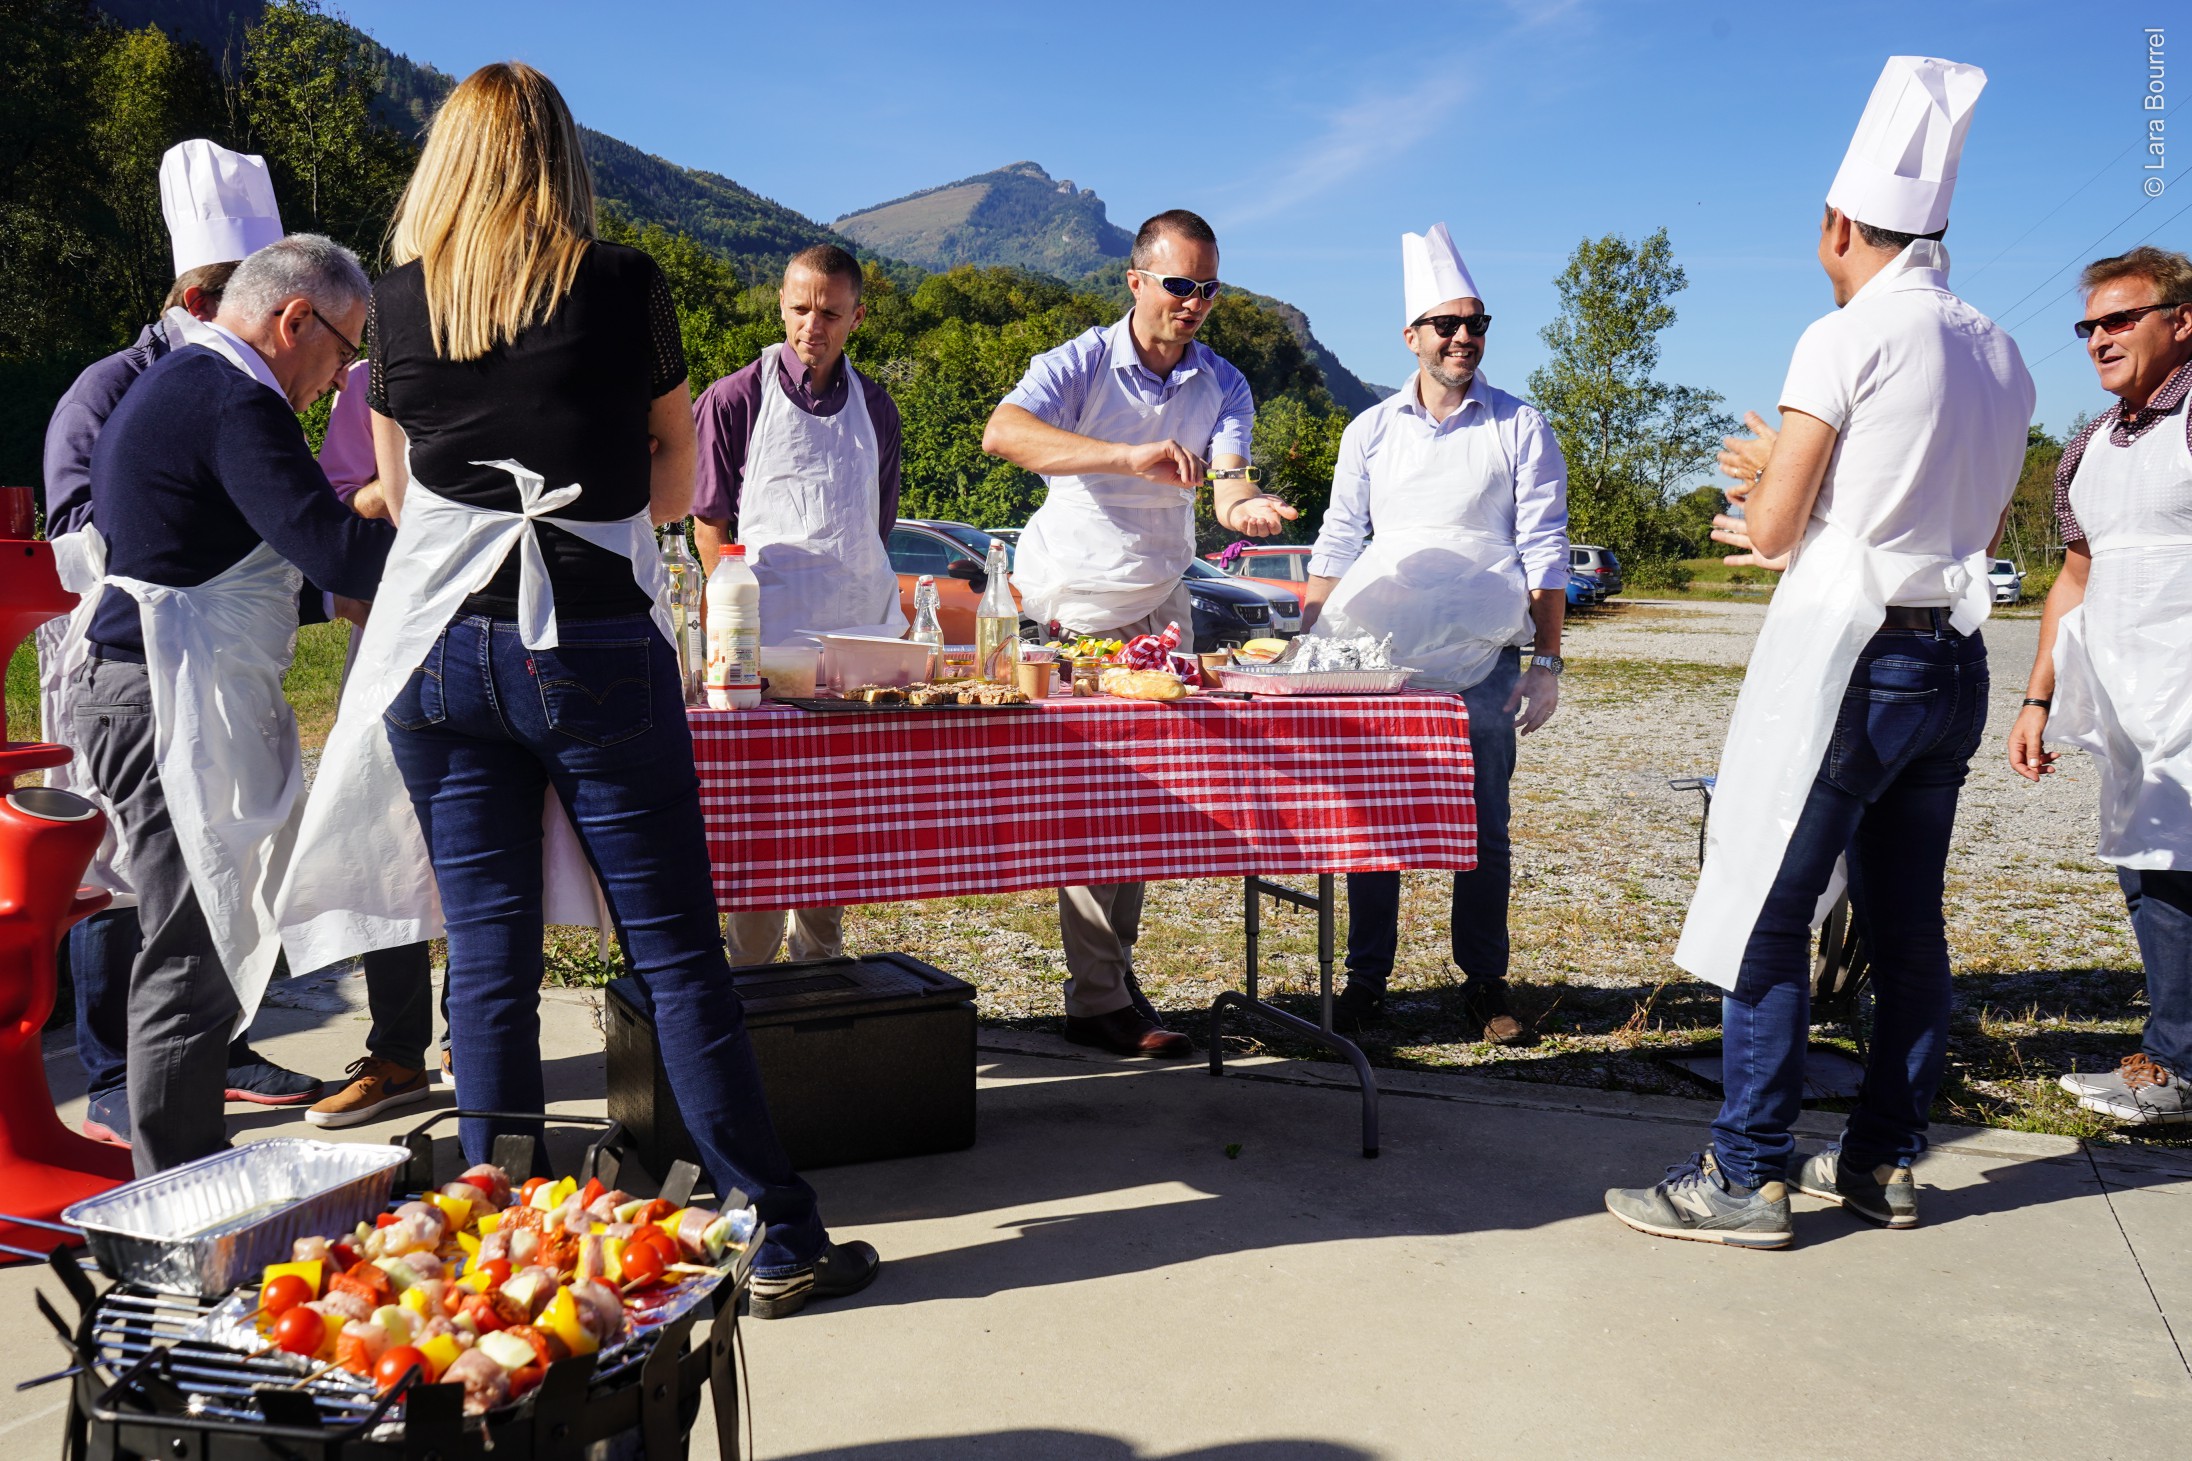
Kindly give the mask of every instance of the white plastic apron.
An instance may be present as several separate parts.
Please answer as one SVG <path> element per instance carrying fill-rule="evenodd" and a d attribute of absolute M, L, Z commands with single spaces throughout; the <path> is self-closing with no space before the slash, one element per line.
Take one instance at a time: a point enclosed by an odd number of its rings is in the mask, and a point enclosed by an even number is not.
<path fill-rule="evenodd" d="M 134 907 L 138 902 L 128 875 L 128 851 L 119 838 L 114 808 L 93 783 L 82 763 L 83 747 L 76 741 L 71 709 L 76 683 L 90 661 L 88 629 L 99 598 L 97 590 L 105 574 L 106 544 L 94 525 L 89 525 L 51 540 L 61 586 L 80 598 L 69 615 L 39 625 L 36 631 L 42 736 L 48 742 L 67 746 L 76 753 L 76 761 L 45 771 L 46 786 L 71 791 L 93 801 L 107 815 L 106 829 L 84 877 L 85 883 L 112 891 L 114 908 Z"/>
<path fill-rule="evenodd" d="M 2089 444 L 2070 487 L 2070 502 L 2093 555 L 2085 598 L 2059 622 L 2053 656 L 2057 679 L 2048 730 L 2061 742 L 2091 754 L 2100 771 L 2098 856 L 2118 866 L 2147 870 L 2192 868 L 2192 454 L 2181 417 L 2162 421 L 2123 449 L 2098 436 Z"/>
<path fill-rule="evenodd" d="M 1391 634 L 1393 663 L 1417 668 L 1412 686 L 1458 692 L 1481 682 L 1502 650 L 1530 637 L 1529 594 L 1512 538 L 1514 483 L 1512 465 L 1501 458 L 1495 432 L 1458 427 L 1444 432 L 1389 431 L 1370 467 L 1370 514 L 1376 535 L 1345 573 L 1320 616 L 1316 635 Z"/>
<path fill-rule="evenodd" d="M 477 463 L 510 472 L 520 490 L 520 511 L 486 509 L 446 499 L 413 478 L 406 491 L 397 536 L 348 676 L 278 902 L 281 936 L 297 969 L 317 969 L 364 952 L 420 942 L 440 935 L 444 925 L 427 847 L 389 741 L 384 714 L 468 596 L 485 588 L 513 549 L 520 554 L 519 632 L 528 649 L 553 649 L 559 644 L 553 597 L 534 523 L 541 518 L 629 561 L 664 640 L 674 643 L 664 576 L 647 509 L 617 522 L 586 522 L 550 516 L 582 494 L 577 484 L 546 491 L 543 479 L 513 460 Z M 544 916 L 548 923 L 607 925 L 606 905 L 569 821 L 551 787 L 543 804 Z"/>
<path fill-rule="evenodd" d="M 1746 946 L 1821 766 L 1859 655 L 1884 623 L 1886 607 L 1920 591 L 1932 598 L 1946 584 L 1952 625 L 1965 634 L 1975 631 L 1992 611 L 1985 551 L 1945 567 L 1937 555 L 1892 552 L 1871 546 L 1846 530 L 1814 518 L 1773 596 L 1738 698 L 1718 771 L 1705 860 L 1674 958 L 1681 967 L 1724 988 L 1734 988 Z M 1815 912 L 1814 928 L 1841 894 L 1840 871 Z"/>
<path fill-rule="evenodd" d="M 760 359 L 760 409 L 746 454 L 739 500 L 739 534 L 759 583 L 763 643 L 778 645 L 799 642 L 803 632 L 854 632 L 896 637 L 906 629 L 897 578 L 876 528 L 879 510 L 878 445 L 861 381 L 849 360 L 839 363 L 847 375 L 847 403 L 834 415 L 820 418 L 797 408 L 783 388 L 778 361 L 783 345 L 771 345 Z"/>
<path fill-rule="evenodd" d="M 1050 477 L 1046 497 L 1017 542 L 1012 583 L 1021 595 L 1023 616 L 1039 624 L 1058 623 L 1078 631 L 1093 632 L 1131 623 L 1154 613 L 1170 600 L 1194 558 L 1194 492 L 1128 475 L 1093 474 Z M 1213 371 L 1197 371 L 1166 400 L 1150 404 L 1121 386 L 1108 353 L 1071 430 L 1082 436 L 1129 446 L 1174 439 L 1192 450 L 1206 450 L 1223 406 L 1223 393 Z"/>

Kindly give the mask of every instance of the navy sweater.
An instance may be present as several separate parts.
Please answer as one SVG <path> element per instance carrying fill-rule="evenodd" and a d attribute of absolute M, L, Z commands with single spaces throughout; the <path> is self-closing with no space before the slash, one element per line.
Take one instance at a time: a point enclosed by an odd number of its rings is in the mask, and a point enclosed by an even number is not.
<path fill-rule="evenodd" d="M 324 590 L 359 599 L 373 599 L 395 531 L 387 522 L 357 516 L 331 493 L 294 412 L 283 399 L 209 348 L 191 346 L 173 351 L 144 371 L 122 398 L 94 445 L 90 478 L 94 518 L 107 541 L 109 572 L 172 587 L 196 587 L 232 567 L 264 541 Z M 101 598 L 88 638 L 116 658 L 142 658 L 138 602 L 118 589 Z"/>

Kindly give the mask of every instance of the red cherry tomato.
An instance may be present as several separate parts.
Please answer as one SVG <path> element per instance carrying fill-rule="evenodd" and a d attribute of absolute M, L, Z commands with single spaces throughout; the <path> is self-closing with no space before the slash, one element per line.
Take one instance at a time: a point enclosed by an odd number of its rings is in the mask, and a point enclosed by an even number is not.
<path fill-rule="evenodd" d="M 539 1188 L 549 1185 L 547 1178 L 534 1177 L 527 1180 L 519 1189 L 519 1202 L 523 1205 L 530 1205 L 533 1195 Z"/>
<path fill-rule="evenodd" d="M 295 1307 L 282 1314 L 275 1325 L 275 1342 L 280 1349 L 293 1354 L 309 1357 L 318 1354 L 326 1338 L 326 1324 L 320 1313 L 309 1308 Z"/>
<path fill-rule="evenodd" d="M 667 1266 L 658 1249 L 652 1245 L 636 1240 L 626 1246 L 621 1257 L 623 1281 L 628 1285 L 646 1286 L 661 1279 Z"/>
<path fill-rule="evenodd" d="M 431 1383 L 433 1376 L 432 1364 L 419 1349 L 409 1346 L 397 1346 L 386 1351 L 376 1365 L 375 1378 L 377 1388 L 384 1391 L 394 1388 L 413 1368 L 419 1371 L 422 1383 Z"/>
<path fill-rule="evenodd" d="M 383 1212 L 375 1218 L 375 1228 L 386 1228 L 394 1225 L 399 1220 L 393 1212 Z"/>
<path fill-rule="evenodd" d="M 303 1304 L 310 1302 L 315 1296 L 312 1286 L 301 1276 L 294 1274 L 280 1274 L 265 1285 L 261 1295 L 261 1307 L 268 1313 L 278 1318 Z"/>
<path fill-rule="evenodd" d="M 604 1195 L 607 1190 L 597 1178 L 590 1178 L 580 1193 L 578 1201 L 581 1208 L 589 1208 L 600 1197 Z"/>
<path fill-rule="evenodd" d="M 487 1276 L 489 1287 L 498 1288 L 511 1277 L 512 1269 L 509 1261 L 501 1259 L 492 1259 L 481 1265 L 479 1271 Z"/>
<path fill-rule="evenodd" d="M 634 1236 L 633 1241 L 640 1242 L 655 1249 L 661 1256 L 665 1265 L 682 1261 L 683 1254 L 674 1236 L 665 1229 L 653 1224 L 640 1229 Z"/>

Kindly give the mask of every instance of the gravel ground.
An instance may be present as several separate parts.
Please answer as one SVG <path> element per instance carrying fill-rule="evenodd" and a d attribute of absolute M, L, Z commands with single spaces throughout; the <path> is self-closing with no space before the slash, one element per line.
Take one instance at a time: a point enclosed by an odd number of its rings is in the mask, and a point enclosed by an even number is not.
<path fill-rule="evenodd" d="M 1619 602 L 1571 623 L 1563 704 L 1553 722 L 1525 743 L 1515 786 L 1516 883 L 1511 913 L 1517 1005 L 1540 1038 L 1523 1049 L 1484 1045 L 1459 1006 L 1458 975 L 1445 955 L 1445 875 L 1408 875 L 1389 1026 L 1364 1041 L 1375 1063 L 1428 1068 L 1468 1066 L 1510 1078 L 1697 1095 L 1703 1088 L 1661 1058 L 1717 1039 L 1718 991 L 1680 973 L 1670 959 L 1695 876 L 1698 797 L 1666 786 L 1667 780 L 1713 769 L 1763 606 L 1739 603 Z M 2009 773 L 2003 748 L 2036 643 L 2036 621 L 2009 617 L 1987 627 L 1995 674 L 1987 737 L 1964 794 L 1948 881 L 1950 939 L 1958 980 L 1957 1036 L 1942 1118 L 2093 1135 L 2100 1128 L 2053 1090 L 2054 1073 L 2107 1066 L 2135 1047 L 2144 1002 L 2137 955 L 2110 868 L 2095 858 L 2095 777 L 2081 757 L 2036 789 Z M 854 909 L 847 920 L 850 946 L 912 952 L 977 983 L 984 1020 L 1018 1028 L 1055 1028 L 1063 969 L 1050 894 L 1018 894 Z M 1203 1039 L 1208 1001 L 1241 978 L 1240 889 L 1229 881 L 1152 885 L 1136 960 L 1146 989 L 1175 1025 Z M 1316 978 L 1313 917 L 1289 910 L 1266 918 L 1266 969 L 1281 998 L 1310 1014 Z M 1821 1026 L 1820 1037 L 1849 1047 L 1848 1033 Z"/>

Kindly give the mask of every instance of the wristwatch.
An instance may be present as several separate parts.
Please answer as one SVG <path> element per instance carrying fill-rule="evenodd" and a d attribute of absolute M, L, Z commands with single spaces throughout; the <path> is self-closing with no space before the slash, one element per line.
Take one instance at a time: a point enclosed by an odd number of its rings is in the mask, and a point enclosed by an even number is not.
<path fill-rule="evenodd" d="M 1528 662 L 1532 668 L 1544 668 L 1557 677 L 1563 674 L 1565 666 L 1564 658 L 1558 655 L 1533 655 Z"/>
<path fill-rule="evenodd" d="M 1252 484 L 1261 482 L 1262 473 L 1260 468 L 1253 466 L 1241 466 L 1237 467 L 1213 468 L 1206 469 L 1206 480 L 1213 482 L 1224 480 L 1242 480 Z"/>

